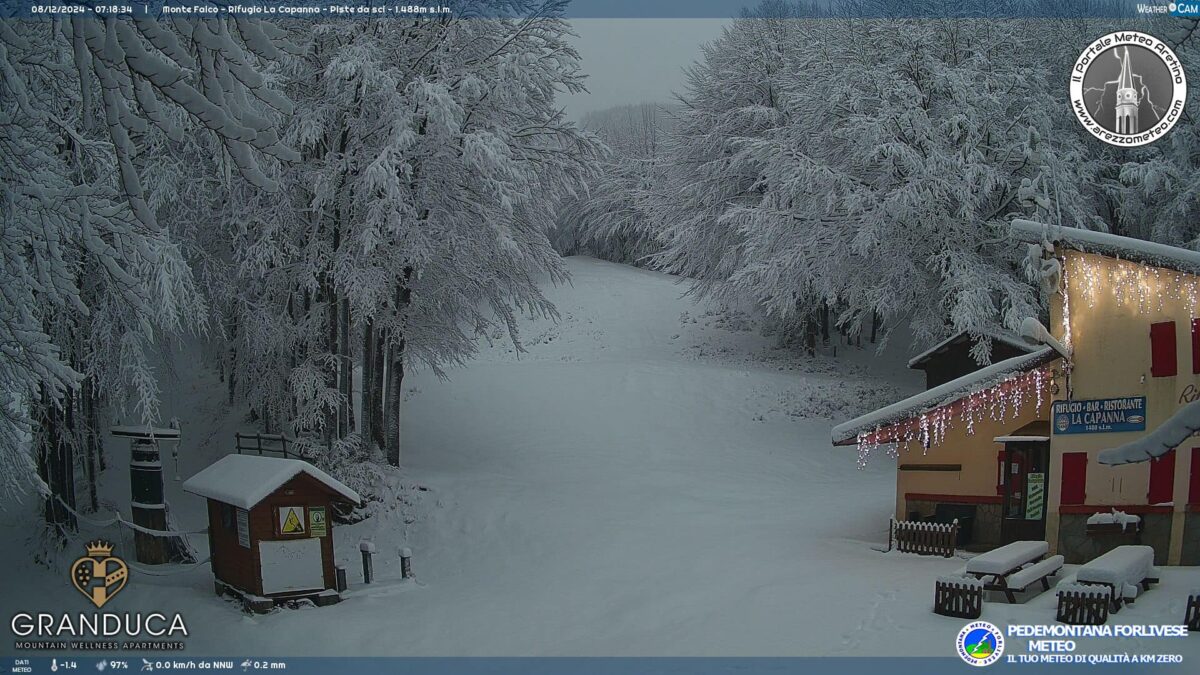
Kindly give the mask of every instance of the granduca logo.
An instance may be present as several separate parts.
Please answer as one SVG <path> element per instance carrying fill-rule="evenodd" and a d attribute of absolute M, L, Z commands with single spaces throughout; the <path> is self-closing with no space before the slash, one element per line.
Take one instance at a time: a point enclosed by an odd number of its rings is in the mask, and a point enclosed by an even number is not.
<path fill-rule="evenodd" d="M 1164 136 L 1181 118 L 1186 97 L 1187 83 L 1182 64 L 1169 45 L 1156 37 L 1135 31 L 1118 31 L 1094 40 L 1080 55 L 1072 69 L 1069 86 L 1071 105 L 1075 115 L 1088 132 L 1102 141 L 1116 146 L 1131 147 L 1146 145 Z"/>
<path fill-rule="evenodd" d="M 111 555 L 113 548 L 111 543 L 100 539 L 86 544 L 87 555 L 75 561 L 70 570 L 71 581 L 75 588 L 85 595 L 97 608 L 101 608 L 126 586 L 128 579 L 128 567 L 122 559 Z"/>
<path fill-rule="evenodd" d="M 965 626 L 959 631 L 956 642 L 956 652 L 962 660 L 970 665 L 978 667 L 988 666 L 1000 659 L 1004 649 L 1004 638 L 1002 632 L 993 624 L 983 621 L 976 621 Z"/>
<path fill-rule="evenodd" d="M 182 616 L 178 613 L 142 612 L 54 613 L 23 611 L 13 615 L 10 620 L 10 630 L 17 639 L 12 645 L 18 650 L 148 650 L 171 651 L 184 649 L 184 642 L 177 640 L 190 634 Z M 75 561 L 70 568 L 70 583 L 98 609 L 103 607 L 127 586 L 129 579 L 129 567 L 121 558 L 112 555 L 114 546 L 109 541 L 97 540 L 85 544 L 86 555 Z M 103 638 L 103 642 L 83 641 L 90 638 Z M 166 637 L 167 641 L 145 639 Z"/>

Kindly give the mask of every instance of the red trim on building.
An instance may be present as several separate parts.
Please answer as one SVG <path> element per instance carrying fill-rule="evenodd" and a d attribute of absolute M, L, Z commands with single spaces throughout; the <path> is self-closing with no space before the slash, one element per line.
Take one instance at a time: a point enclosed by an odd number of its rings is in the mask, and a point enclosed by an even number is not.
<path fill-rule="evenodd" d="M 1192 370 L 1193 374 L 1200 374 L 1200 318 L 1193 318 L 1191 324 L 1192 354 Z"/>
<path fill-rule="evenodd" d="M 1161 504 L 1173 501 L 1176 455 L 1175 449 L 1171 449 L 1162 456 L 1150 460 L 1150 473 L 1147 500 L 1149 504 Z"/>
<path fill-rule="evenodd" d="M 984 495 L 958 495 L 942 494 L 920 493 L 905 493 L 905 500 L 929 501 L 955 503 L 974 504 L 998 504 L 1002 503 L 1002 497 L 998 496 Z"/>
<path fill-rule="evenodd" d="M 1189 483 L 1188 503 L 1194 505 L 1200 506 L 1200 447 L 1192 448 L 1191 455 Z"/>
<path fill-rule="evenodd" d="M 1177 375 L 1177 348 L 1175 322 L 1171 321 L 1152 323 L 1150 329 L 1151 353 L 1151 377 L 1168 377 Z"/>
<path fill-rule="evenodd" d="M 1172 513 L 1174 507 L 1169 505 L 1096 505 L 1077 504 L 1073 505 L 1060 505 L 1059 512 L 1063 514 L 1092 514 L 1102 512 L 1106 513 L 1117 510 L 1132 514 L 1167 514 Z"/>
<path fill-rule="evenodd" d="M 1086 500 L 1086 477 L 1088 458 L 1087 452 L 1064 452 L 1062 456 L 1062 468 L 1060 480 L 1060 504 L 1067 505 L 1076 505 L 1083 504 Z"/>

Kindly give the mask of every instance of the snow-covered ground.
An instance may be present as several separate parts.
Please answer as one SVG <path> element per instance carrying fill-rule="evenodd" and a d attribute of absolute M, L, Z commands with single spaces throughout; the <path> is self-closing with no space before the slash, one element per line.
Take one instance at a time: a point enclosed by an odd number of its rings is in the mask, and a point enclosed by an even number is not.
<path fill-rule="evenodd" d="M 519 355 L 501 340 L 447 380 L 420 373 L 410 379 L 405 411 L 402 489 L 394 509 L 355 525 L 335 527 L 338 553 L 359 581 L 357 542 L 368 536 L 378 545 L 381 585 L 354 589 L 340 605 L 249 616 L 214 595 L 206 565 L 161 578 L 138 573 L 108 609 L 182 611 L 190 629 L 189 653 L 288 655 L 950 655 L 961 621 L 930 612 L 934 579 L 961 566 L 963 561 L 882 553 L 894 492 L 893 464 L 881 456 L 860 472 L 852 448 L 830 448 L 831 424 L 918 390 L 920 379 L 902 366 L 908 354 L 899 349 L 877 358 L 871 350 L 809 360 L 773 348 L 747 315 L 719 313 L 682 296 L 685 287 L 665 275 L 584 258 L 571 258 L 572 285 L 548 290 L 562 320 L 523 323 L 528 353 Z M 196 360 L 183 358 L 177 388 L 164 402 L 185 428 L 179 472 L 184 479 L 231 449 L 234 430 L 243 425 L 225 406 L 222 386 L 211 373 L 187 371 Z M 0 596 L 4 617 L 18 611 L 74 611 L 88 608 L 67 582 L 64 562 L 54 571 L 34 566 L 16 545 L 2 554 L 9 576 L 23 581 Z M 1187 590 L 1200 584 L 1197 569 L 1166 569 L 1162 583 L 1112 620 L 1123 623 L 1179 623 Z M 1047 592 L 1022 605 L 987 604 L 983 618 L 996 623 L 1053 623 L 1054 596 Z M 168 481 L 168 497 L 184 530 L 204 527 L 202 502 Z M 118 503 L 127 492 L 123 448 L 110 441 L 115 463 L 105 478 L 105 496 Z M 396 550 L 411 546 L 418 583 L 399 583 Z M 1200 641 L 1174 640 L 1166 651 L 1200 659 Z M 20 508 L 6 515 L 5 542 L 25 541 L 15 530 Z M 1121 650 L 1158 647 L 1129 640 Z"/>

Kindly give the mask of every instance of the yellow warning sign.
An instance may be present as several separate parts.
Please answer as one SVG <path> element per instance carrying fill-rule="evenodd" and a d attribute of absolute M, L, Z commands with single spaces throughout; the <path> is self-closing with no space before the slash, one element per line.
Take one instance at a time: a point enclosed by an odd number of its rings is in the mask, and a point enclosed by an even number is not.
<path fill-rule="evenodd" d="M 280 533 L 286 535 L 301 535 L 305 533 L 305 528 L 304 507 L 300 506 L 291 506 L 287 507 L 280 507 L 278 513 Z"/>

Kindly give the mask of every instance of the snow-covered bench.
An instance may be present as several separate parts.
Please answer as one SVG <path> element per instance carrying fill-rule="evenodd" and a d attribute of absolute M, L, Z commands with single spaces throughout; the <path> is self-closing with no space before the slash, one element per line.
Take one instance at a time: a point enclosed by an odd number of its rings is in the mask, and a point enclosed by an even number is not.
<path fill-rule="evenodd" d="M 1189 595 L 1186 606 L 1184 623 L 1188 627 L 1189 631 L 1200 632 L 1200 589 L 1196 589 Z"/>
<path fill-rule="evenodd" d="M 1003 592 L 1009 603 L 1016 603 L 1016 594 L 1040 582 L 1045 590 L 1050 590 L 1049 579 L 1060 571 L 1065 560 L 1062 555 L 1045 558 L 1049 548 L 1046 541 L 1017 541 L 969 559 L 960 573 L 983 580 L 985 590 Z"/>
<path fill-rule="evenodd" d="M 1109 613 L 1109 603 L 1108 590 L 1101 586 L 1078 583 L 1073 577 L 1059 583 L 1056 588 L 1057 599 L 1056 618 L 1058 622 L 1076 625 L 1100 625 L 1106 623 Z"/>
<path fill-rule="evenodd" d="M 1117 547 L 1083 565 L 1076 572 L 1075 577 L 1078 583 L 1108 587 L 1112 613 L 1118 612 L 1123 602 L 1132 604 L 1137 595 L 1139 586 L 1142 590 L 1149 590 L 1151 583 L 1157 583 L 1159 579 L 1159 572 L 1153 563 L 1154 551 L 1151 546 L 1127 545 Z"/>

